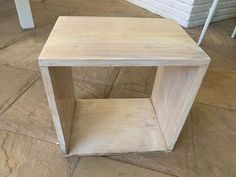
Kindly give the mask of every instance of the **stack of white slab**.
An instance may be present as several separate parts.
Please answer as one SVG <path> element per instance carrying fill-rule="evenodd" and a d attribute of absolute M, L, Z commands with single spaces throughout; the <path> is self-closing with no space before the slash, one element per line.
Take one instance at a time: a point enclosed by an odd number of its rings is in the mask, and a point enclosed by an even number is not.
<path fill-rule="evenodd" d="M 152 12 L 160 15 L 166 18 L 172 18 L 176 20 L 179 24 L 185 27 L 191 27 L 200 25 L 204 24 L 210 8 L 212 4 L 213 0 L 126 0 L 134 4 L 144 8 Z M 220 0 L 216 11 L 212 21 L 218 21 L 229 18 L 234 17 L 236 17 L 236 0 Z"/>

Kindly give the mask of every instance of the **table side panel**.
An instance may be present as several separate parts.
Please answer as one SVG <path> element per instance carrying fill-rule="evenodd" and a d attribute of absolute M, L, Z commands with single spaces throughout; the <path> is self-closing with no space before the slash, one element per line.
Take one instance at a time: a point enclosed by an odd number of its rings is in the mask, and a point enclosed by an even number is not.
<path fill-rule="evenodd" d="M 71 127 L 73 120 L 75 104 L 74 88 L 72 75 L 72 71 L 70 67 L 41 67 L 41 73 L 45 88 L 49 104 L 58 138 L 63 154 L 67 154 L 68 153 L 68 149 L 71 132 Z"/>
<path fill-rule="evenodd" d="M 164 136 L 168 149 L 172 150 L 175 144 L 189 112 L 206 71 L 208 65 L 204 65 L 202 66 L 180 67 L 159 67 L 157 73 L 155 81 L 151 98 Z"/>

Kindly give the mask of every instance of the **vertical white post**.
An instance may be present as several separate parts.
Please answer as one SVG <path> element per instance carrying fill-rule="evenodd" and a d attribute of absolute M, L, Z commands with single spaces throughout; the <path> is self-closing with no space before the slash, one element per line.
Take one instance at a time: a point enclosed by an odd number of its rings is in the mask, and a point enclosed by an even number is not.
<path fill-rule="evenodd" d="M 198 41 L 198 45 L 201 45 L 203 39 L 208 28 L 212 18 L 214 14 L 214 12 L 216 8 L 219 1 L 220 0 L 214 0 L 209 12 L 209 13 L 204 26 L 199 39 Z"/>
<path fill-rule="evenodd" d="M 31 11 L 29 0 L 14 0 L 15 2 L 15 4 L 17 12 L 21 27 L 23 28 L 21 29 L 30 29 L 34 28 L 34 23 Z"/>
<path fill-rule="evenodd" d="M 236 34 L 236 26 L 235 26 L 234 30 L 231 36 L 231 38 L 234 38 Z"/>

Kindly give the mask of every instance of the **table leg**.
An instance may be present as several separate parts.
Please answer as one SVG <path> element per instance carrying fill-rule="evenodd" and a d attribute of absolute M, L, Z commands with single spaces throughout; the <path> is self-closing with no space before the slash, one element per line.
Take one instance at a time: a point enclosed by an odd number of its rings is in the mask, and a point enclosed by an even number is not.
<path fill-rule="evenodd" d="M 236 26 L 235 26 L 234 30 L 231 36 L 231 38 L 234 38 L 236 34 Z"/>
<path fill-rule="evenodd" d="M 30 29 L 34 28 L 34 23 L 31 11 L 29 0 L 14 0 L 18 16 L 20 22 L 21 28 L 25 30 L 26 29 Z"/>

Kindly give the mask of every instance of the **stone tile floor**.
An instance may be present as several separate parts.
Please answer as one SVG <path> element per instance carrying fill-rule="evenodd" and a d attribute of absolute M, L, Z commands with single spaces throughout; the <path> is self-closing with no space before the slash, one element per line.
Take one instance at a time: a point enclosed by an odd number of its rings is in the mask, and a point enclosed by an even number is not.
<path fill-rule="evenodd" d="M 58 16 L 63 15 L 106 16 L 143 17 L 160 18 L 156 15 L 122 0 L 31 0 L 32 10 L 36 26 L 34 30 L 24 31 L 20 30 L 13 1 L 0 0 L 0 136 L 0 176 L 19 177 L 72 177 L 79 176 L 83 177 L 92 176 L 97 177 L 112 176 L 116 177 L 124 176 L 137 177 L 141 176 L 160 177 L 174 176 L 183 177 L 236 177 L 236 51 L 236 40 L 229 37 L 236 23 L 236 18 L 212 24 L 202 46 L 212 59 L 210 66 L 182 132 L 173 152 L 169 153 L 155 152 L 151 153 L 127 154 L 105 157 L 79 157 L 62 158 L 58 145 L 37 63 L 37 58 Z M 77 98 L 138 97 L 146 97 L 150 94 L 155 73 L 155 68 L 126 67 L 128 68 L 113 67 L 115 68 L 90 68 L 74 69 L 73 73 Z M 200 27 L 185 30 L 196 41 L 202 28 Z"/>

